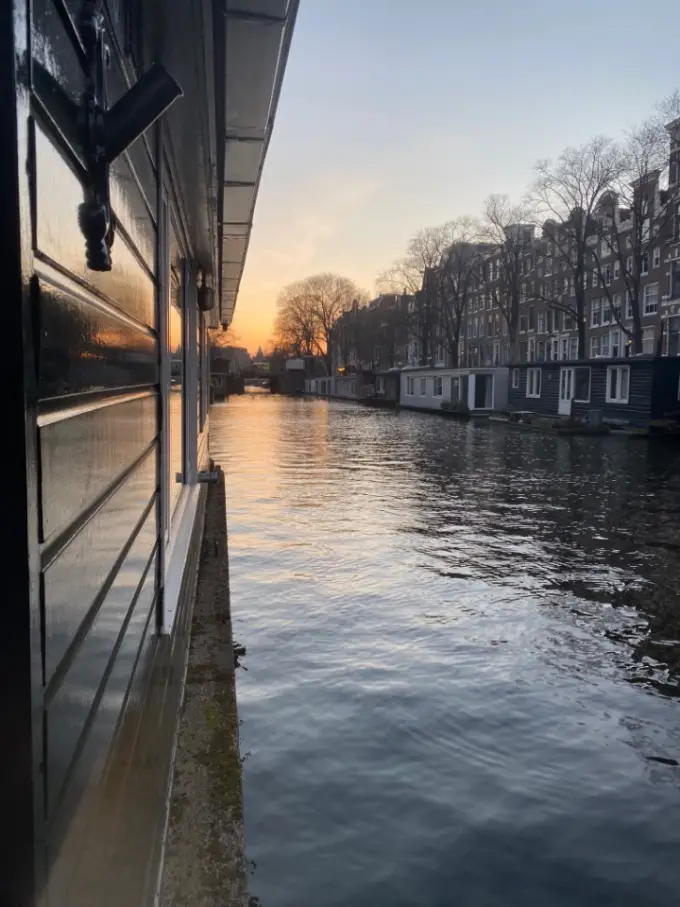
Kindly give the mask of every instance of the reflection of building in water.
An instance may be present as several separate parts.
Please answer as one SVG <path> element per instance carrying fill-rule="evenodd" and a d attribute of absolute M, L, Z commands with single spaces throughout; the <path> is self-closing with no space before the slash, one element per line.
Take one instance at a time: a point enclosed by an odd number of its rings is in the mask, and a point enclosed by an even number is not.
<path fill-rule="evenodd" d="M 15 491 L 2 513 L 13 531 L 5 546 L 5 580 L 12 593 L 6 604 L 0 663 L 4 729 L 12 743 L 0 755 L 3 817 L 12 832 L 4 846 L 1 904 L 91 905 L 92 898 L 123 905 L 151 903 L 155 897 L 165 824 L 169 776 L 187 648 L 187 634 L 206 486 L 197 479 L 208 464 L 208 328 L 232 321 L 258 186 L 298 1 L 269 3 L 272 15 L 238 14 L 201 1 L 74 4 L 12 0 L 0 13 L 1 195 L 21 202 L 3 205 L 6 374 L 3 412 L 8 471 Z M 116 102 L 156 62 L 181 86 L 183 94 L 141 137 L 125 136 L 126 154 L 113 144 L 125 115 L 107 120 L 110 174 L 83 169 L 99 146 L 84 128 L 84 93 L 105 81 L 107 97 Z M 146 79 L 134 113 L 143 115 L 163 83 L 175 98 L 175 85 L 156 67 Z M 89 72 L 103 60 L 102 41 L 110 51 L 110 67 Z M 72 19 L 101 7 L 103 20 Z M 92 204 L 110 194 L 113 210 Z M 154 30 L 141 30 L 152 15 Z"/>

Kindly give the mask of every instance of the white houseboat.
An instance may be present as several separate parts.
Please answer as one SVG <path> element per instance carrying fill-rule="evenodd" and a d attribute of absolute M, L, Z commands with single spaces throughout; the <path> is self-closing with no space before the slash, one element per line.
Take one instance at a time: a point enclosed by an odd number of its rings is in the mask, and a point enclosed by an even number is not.
<path fill-rule="evenodd" d="M 467 405 L 470 415 L 486 415 L 507 409 L 508 396 L 509 368 L 466 368 L 460 369 L 421 367 L 407 367 L 402 371 L 399 404 L 403 408 L 426 410 L 443 410 L 442 403 L 457 404 L 463 410 Z"/>

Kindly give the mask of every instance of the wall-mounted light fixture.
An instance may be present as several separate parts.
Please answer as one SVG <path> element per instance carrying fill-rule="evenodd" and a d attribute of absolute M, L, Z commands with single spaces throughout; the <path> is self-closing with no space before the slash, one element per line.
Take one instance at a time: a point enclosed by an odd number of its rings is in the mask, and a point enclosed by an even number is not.
<path fill-rule="evenodd" d="M 156 64 L 108 110 L 105 74 L 109 64 L 109 52 L 106 46 L 102 0 L 84 0 L 77 24 L 86 54 L 86 85 L 80 108 L 74 105 L 70 115 L 78 118 L 72 127 L 79 135 L 88 175 L 85 191 L 85 199 L 79 210 L 79 223 L 86 242 L 87 267 L 96 271 L 111 270 L 111 250 L 115 229 L 110 203 L 109 184 L 109 165 L 155 122 L 182 93 L 181 88 L 160 64 Z M 68 110 L 67 105 L 62 105 L 62 114 Z"/>
<path fill-rule="evenodd" d="M 212 284 L 212 275 L 201 270 L 198 275 L 198 279 L 197 300 L 200 311 L 205 312 L 211 311 L 214 307 L 214 292 Z"/>

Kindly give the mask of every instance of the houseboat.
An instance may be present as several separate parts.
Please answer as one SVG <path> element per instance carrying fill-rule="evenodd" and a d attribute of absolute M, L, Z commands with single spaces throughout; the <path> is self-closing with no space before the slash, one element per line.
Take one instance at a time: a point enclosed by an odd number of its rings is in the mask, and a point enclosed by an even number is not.
<path fill-rule="evenodd" d="M 2 517 L 10 529 L 3 544 L 4 622 L 0 643 L 3 739 L 0 761 L 3 842 L 0 905 L 151 905 L 158 899 L 174 752 L 183 687 L 207 485 L 214 477 L 208 454 L 209 413 L 208 328 L 231 322 L 249 240 L 253 211 L 298 5 L 297 0 L 231 0 L 223 4 L 204 0 L 7 0 L 0 4 L 0 219 L 2 224 L 5 366 L 3 418 L 6 485 Z"/>
<path fill-rule="evenodd" d="M 628 358 L 558 361 L 515 365 L 510 368 L 510 385 L 508 393 L 508 408 L 512 411 L 521 411 L 544 416 L 570 418 L 617 427 L 647 428 L 654 424 L 677 420 L 680 410 L 680 358 L 641 355 Z"/>
<path fill-rule="evenodd" d="M 401 408 L 442 411 L 450 407 L 474 416 L 483 416 L 505 410 L 508 403 L 508 389 L 509 373 L 507 368 L 467 368 L 459 369 L 419 367 L 406 367 L 401 374 L 399 404 Z"/>
<path fill-rule="evenodd" d="M 401 379 L 401 368 L 391 368 L 391 369 L 375 372 L 374 394 L 366 399 L 366 404 L 380 407 L 391 408 L 395 407 L 399 404 Z"/>

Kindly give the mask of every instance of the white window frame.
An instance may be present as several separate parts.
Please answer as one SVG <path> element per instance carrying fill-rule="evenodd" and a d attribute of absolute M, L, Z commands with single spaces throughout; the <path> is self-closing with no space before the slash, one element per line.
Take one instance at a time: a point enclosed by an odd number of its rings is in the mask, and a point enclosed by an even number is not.
<path fill-rule="evenodd" d="M 443 380 L 442 376 L 435 376 L 434 381 L 434 390 L 433 397 L 443 397 Z"/>
<path fill-rule="evenodd" d="M 590 359 L 593 359 L 600 355 L 601 344 L 600 335 L 596 335 L 590 337 L 590 350 L 589 348 Z M 597 343 L 597 352 L 594 351 L 594 344 Z"/>
<path fill-rule="evenodd" d="M 646 284 L 643 290 L 643 315 L 646 316 L 654 315 L 658 312 L 659 300 L 659 286 L 658 282 L 651 282 L 653 283 Z M 648 309 L 648 291 L 653 288 L 655 291 L 655 300 L 653 304 L 653 308 Z"/>
<path fill-rule="evenodd" d="M 529 368 L 526 372 L 526 388 L 525 397 L 537 399 L 541 397 L 542 374 L 542 368 Z"/>
<path fill-rule="evenodd" d="M 570 354 L 569 356 L 570 360 L 574 361 L 578 359 L 578 336 L 574 336 L 570 338 Z"/>
<path fill-rule="evenodd" d="M 520 386 L 520 372 L 519 368 L 512 368 L 512 389 L 518 389 Z"/>
<path fill-rule="evenodd" d="M 420 396 L 427 396 L 427 376 L 420 378 Z"/>
<path fill-rule="evenodd" d="M 598 298 L 591 300 L 590 325 L 592 327 L 599 327 L 601 323 L 601 300 Z"/>
<path fill-rule="evenodd" d="M 630 366 L 607 366 L 606 381 L 606 403 L 619 404 L 623 405 L 628 404 L 630 395 Z M 610 396 L 611 376 L 613 372 L 617 372 L 616 387 L 616 396 Z M 622 376 L 625 372 L 627 376 L 626 383 L 626 392 L 625 397 L 621 392 Z"/>
<path fill-rule="evenodd" d="M 609 333 L 609 346 L 611 358 L 622 358 L 623 354 L 623 332 L 618 328 L 612 328 Z M 614 355 L 614 339 L 618 337 L 618 342 L 616 345 L 618 348 L 618 353 Z"/>
<path fill-rule="evenodd" d="M 414 396 L 414 377 L 407 377 L 406 382 L 406 396 Z"/>
<path fill-rule="evenodd" d="M 626 290 L 625 295 L 625 320 L 633 320 L 633 307 L 632 298 L 629 290 Z"/>

